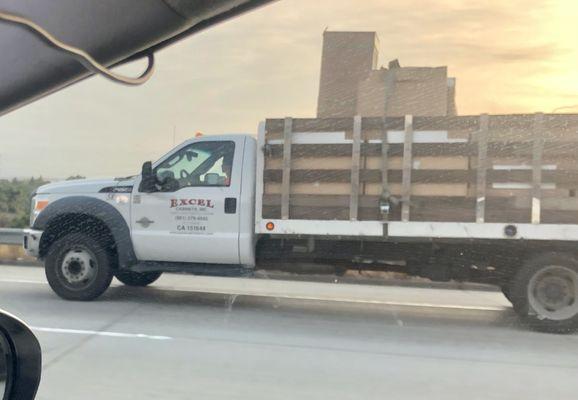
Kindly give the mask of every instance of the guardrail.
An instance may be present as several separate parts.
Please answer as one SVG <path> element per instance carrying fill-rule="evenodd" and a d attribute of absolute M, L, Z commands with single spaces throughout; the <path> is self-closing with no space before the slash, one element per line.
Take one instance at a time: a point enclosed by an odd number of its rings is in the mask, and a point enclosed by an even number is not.
<path fill-rule="evenodd" d="M 23 241 L 23 229 L 4 228 L 0 228 L 0 244 L 15 245 L 21 245 Z"/>

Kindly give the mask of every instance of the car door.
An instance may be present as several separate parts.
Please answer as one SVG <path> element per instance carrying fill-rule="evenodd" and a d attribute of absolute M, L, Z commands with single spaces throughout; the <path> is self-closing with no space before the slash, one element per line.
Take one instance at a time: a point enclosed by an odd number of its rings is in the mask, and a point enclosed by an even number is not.
<path fill-rule="evenodd" d="M 131 216 L 131 224 L 134 249 L 138 259 L 144 261 L 158 261 L 233 264 L 239 264 L 239 220 L 238 200 L 240 195 L 244 144 L 244 137 L 229 136 L 225 138 L 203 138 L 184 144 L 154 164 L 153 171 L 159 183 L 159 190 L 152 193 L 144 193 L 139 190 L 139 180 L 133 192 Z M 171 182 L 168 189 L 163 183 Z"/>

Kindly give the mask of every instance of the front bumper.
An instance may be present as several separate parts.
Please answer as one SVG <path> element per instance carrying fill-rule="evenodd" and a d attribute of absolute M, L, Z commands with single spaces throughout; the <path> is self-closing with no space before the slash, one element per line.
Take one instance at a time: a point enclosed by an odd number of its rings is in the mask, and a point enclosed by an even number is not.
<path fill-rule="evenodd" d="M 24 229 L 23 247 L 26 254 L 33 257 L 39 257 L 39 249 L 41 238 L 43 231 L 36 230 L 30 229 Z"/>

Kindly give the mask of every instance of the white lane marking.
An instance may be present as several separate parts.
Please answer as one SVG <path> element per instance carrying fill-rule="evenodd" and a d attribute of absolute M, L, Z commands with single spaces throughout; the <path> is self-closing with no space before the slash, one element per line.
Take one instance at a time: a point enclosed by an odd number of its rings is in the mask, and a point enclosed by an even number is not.
<path fill-rule="evenodd" d="M 153 289 L 160 290 L 201 293 L 222 294 L 236 296 L 261 297 L 292 299 L 319 301 L 335 301 L 340 302 L 394 306 L 418 307 L 427 308 L 455 309 L 485 311 L 504 311 L 510 307 L 504 306 L 488 306 L 449 304 L 440 304 L 420 302 L 411 302 L 367 299 L 350 297 L 343 297 L 338 295 L 332 296 L 316 296 L 294 293 L 284 293 L 248 291 L 207 288 L 186 288 L 188 289 L 166 286 L 152 286 Z"/>
<path fill-rule="evenodd" d="M 0 279 L 0 283 L 14 283 L 33 284 L 37 284 L 48 285 L 47 281 L 32 280 L 20 279 Z M 113 287 L 120 286 L 122 285 L 113 282 L 110 286 Z"/>
<path fill-rule="evenodd" d="M 265 297 L 322 301 L 335 301 L 366 304 L 374 304 L 390 306 L 398 306 L 430 308 L 482 311 L 503 311 L 510 308 L 506 306 L 473 306 L 454 304 L 443 304 L 378 300 L 341 297 L 337 296 L 332 297 L 314 296 L 297 294 L 268 292 L 244 291 L 233 291 L 225 289 L 201 288 L 180 288 L 168 286 L 153 286 L 154 289 L 159 290 L 183 292 L 206 293 L 244 296 Z M 0 279 L 0 283 L 14 283 L 47 284 L 47 281 L 38 281 L 18 279 Z M 110 286 L 120 286 L 114 284 Z"/>
<path fill-rule="evenodd" d="M 70 329 L 59 328 L 39 327 L 32 326 L 31 329 L 35 331 L 43 332 L 56 333 L 69 334 L 90 335 L 111 337 L 126 338 L 138 338 L 156 340 L 172 340 L 174 337 L 155 335 L 149 335 L 140 333 L 136 334 L 130 333 L 113 332 L 88 330 Z"/>
<path fill-rule="evenodd" d="M 47 284 L 47 282 L 45 281 L 30 280 L 20 279 L 0 279 L 0 282 L 3 283 L 16 283 L 35 284 Z"/>
<path fill-rule="evenodd" d="M 457 309 L 468 310 L 491 311 L 503 311 L 509 308 L 505 306 L 471 306 L 461 305 L 441 304 L 423 303 L 401 302 L 396 302 L 386 301 L 379 304 L 394 306 L 422 307 L 425 308 L 434 308 Z"/>

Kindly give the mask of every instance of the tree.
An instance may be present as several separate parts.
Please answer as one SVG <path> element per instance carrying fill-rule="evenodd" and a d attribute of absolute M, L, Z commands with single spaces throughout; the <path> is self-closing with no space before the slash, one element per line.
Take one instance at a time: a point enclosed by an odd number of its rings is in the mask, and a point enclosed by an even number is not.
<path fill-rule="evenodd" d="M 29 221 L 31 195 L 38 187 L 47 183 L 49 183 L 40 177 L 38 178 L 32 178 L 24 180 L 15 179 L 9 180 L 0 180 L 0 227 L 23 228 L 27 226 Z"/>

